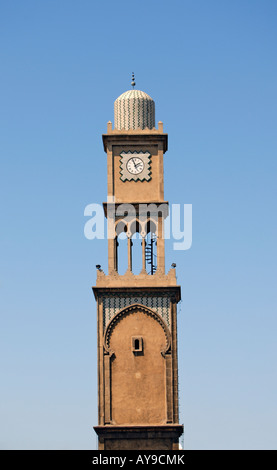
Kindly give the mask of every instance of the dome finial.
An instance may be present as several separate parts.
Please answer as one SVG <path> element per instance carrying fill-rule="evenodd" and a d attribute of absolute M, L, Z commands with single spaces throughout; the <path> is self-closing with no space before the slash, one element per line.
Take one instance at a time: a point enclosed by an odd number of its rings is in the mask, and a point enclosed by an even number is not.
<path fill-rule="evenodd" d="M 132 80 L 131 84 L 133 88 L 134 88 L 136 84 L 135 81 L 134 71 L 132 74 Z"/>

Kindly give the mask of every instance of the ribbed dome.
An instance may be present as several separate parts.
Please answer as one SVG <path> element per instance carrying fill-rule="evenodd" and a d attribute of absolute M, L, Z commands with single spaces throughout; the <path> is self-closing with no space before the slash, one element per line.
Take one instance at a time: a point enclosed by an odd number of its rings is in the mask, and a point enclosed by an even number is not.
<path fill-rule="evenodd" d="M 127 91 L 119 96 L 114 103 L 114 127 L 119 130 L 126 129 L 124 130 L 135 129 L 143 129 L 147 128 L 152 129 L 155 125 L 155 104 L 151 97 L 144 92 L 139 90 L 132 89 Z"/>

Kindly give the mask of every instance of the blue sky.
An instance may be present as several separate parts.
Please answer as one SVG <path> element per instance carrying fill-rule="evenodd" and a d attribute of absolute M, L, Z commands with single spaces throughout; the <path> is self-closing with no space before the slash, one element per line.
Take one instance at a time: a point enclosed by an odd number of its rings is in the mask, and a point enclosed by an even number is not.
<path fill-rule="evenodd" d="M 91 287 L 95 282 L 95 264 L 107 265 L 106 240 L 90 241 L 84 237 L 84 209 L 87 204 L 106 201 L 106 159 L 101 140 L 108 120 L 113 120 L 113 101 L 129 88 L 131 73 L 135 71 L 137 88 L 146 92 L 156 101 L 156 121 L 162 120 L 169 135 L 169 149 L 165 157 L 165 199 L 173 203 L 191 203 L 193 208 L 193 244 L 189 251 L 173 251 L 171 241 L 167 242 L 166 261 L 168 270 L 173 260 L 177 265 L 178 280 L 182 288 L 182 301 L 178 312 L 179 345 L 180 420 L 185 426 L 184 445 L 186 449 L 276 449 L 277 395 L 276 362 L 276 87 L 277 78 L 276 49 L 277 4 L 273 1 L 220 0 L 115 2 L 14 0 L 0 4 L 1 71 L 0 134 L 0 209 L 1 213 L 0 248 L 1 370 L 0 449 L 94 449 L 97 443 L 92 426 L 97 424 L 96 346 L 96 307 Z"/>

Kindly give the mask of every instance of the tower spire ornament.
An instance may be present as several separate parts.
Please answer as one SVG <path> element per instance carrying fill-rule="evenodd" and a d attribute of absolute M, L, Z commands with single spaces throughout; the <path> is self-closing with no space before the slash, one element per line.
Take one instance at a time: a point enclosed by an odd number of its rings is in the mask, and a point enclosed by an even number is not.
<path fill-rule="evenodd" d="M 131 85 L 133 88 L 134 90 L 135 84 L 136 86 L 135 79 L 134 72 L 132 72 L 132 80 Z"/>
<path fill-rule="evenodd" d="M 161 122 L 155 128 L 155 104 L 151 97 L 141 90 L 131 89 L 119 96 L 114 105 L 114 130 L 108 122 L 107 133 L 103 135 L 104 150 L 107 154 L 107 202 L 103 203 L 108 229 L 108 273 L 104 272 L 100 265 L 96 265 L 97 279 L 93 290 L 97 304 L 98 424 L 94 429 L 98 436 L 99 450 L 179 450 L 179 437 L 183 432 L 183 426 L 179 424 L 177 330 L 177 305 L 181 298 L 181 290 L 177 282 L 175 264 L 167 271 L 165 265 L 164 222 L 169 213 L 168 203 L 164 198 L 164 181 L 163 160 L 167 149 L 168 137 Z M 133 72 L 131 86 L 136 86 Z"/>

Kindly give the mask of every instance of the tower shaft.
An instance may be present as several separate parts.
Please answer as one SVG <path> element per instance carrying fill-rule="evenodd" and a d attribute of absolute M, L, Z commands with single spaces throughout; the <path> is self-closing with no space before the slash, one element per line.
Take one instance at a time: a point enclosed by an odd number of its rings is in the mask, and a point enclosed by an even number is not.
<path fill-rule="evenodd" d="M 184 427 L 179 424 L 178 411 L 177 311 L 177 305 L 181 295 L 174 268 L 165 272 L 164 221 L 168 214 L 168 204 L 164 199 L 163 158 L 167 148 L 167 134 L 163 134 L 163 126 L 160 122 L 157 130 L 154 126 L 154 103 L 148 95 L 142 105 L 137 99 L 137 90 L 131 90 L 124 99 L 124 93 L 114 108 L 118 114 L 115 123 L 130 122 L 130 109 L 149 109 L 150 116 L 136 115 L 133 121 L 135 129 L 130 125 L 128 129 L 114 128 L 109 122 L 107 133 L 103 137 L 104 150 L 107 154 L 108 194 L 107 202 L 103 204 L 108 226 L 108 273 L 98 270 L 96 284 L 93 289 L 97 304 L 98 382 L 98 425 L 94 428 L 98 436 L 100 450 L 126 449 L 171 450 L 179 448 L 179 437 Z M 126 263 L 124 270 L 120 271 L 123 256 Z M 141 262 L 139 271 L 134 274 L 134 267 Z M 144 94 L 140 91 L 139 100 L 144 99 Z M 151 122 L 151 129 L 144 124 Z M 150 247 L 147 243 L 147 236 L 150 240 Z M 143 121 L 138 128 L 139 119 Z"/>

